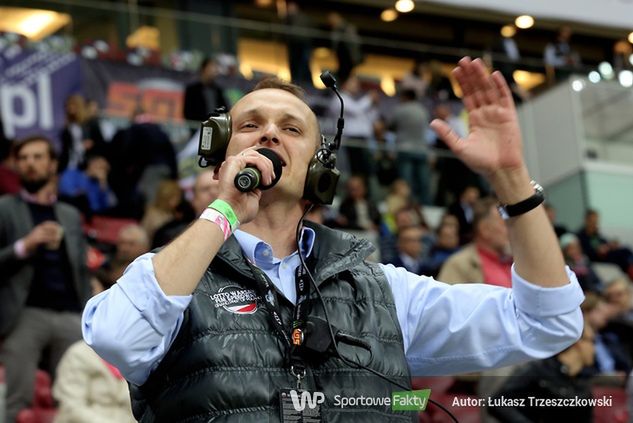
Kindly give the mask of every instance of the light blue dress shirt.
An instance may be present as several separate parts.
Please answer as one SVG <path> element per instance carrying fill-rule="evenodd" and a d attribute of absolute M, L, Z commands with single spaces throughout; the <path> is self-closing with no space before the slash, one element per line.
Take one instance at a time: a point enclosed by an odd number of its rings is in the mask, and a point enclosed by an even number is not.
<path fill-rule="evenodd" d="M 530 359 L 550 357 L 576 341 L 582 333 L 583 321 L 579 306 L 584 297 L 574 273 L 566 268 L 570 283 L 560 287 L 544 288 L 525 281 L 512 269 L 513 289 L 483 284 L 465 284 L 449 285 L 424 276 L 419 276 L 392 265 L 380 265 L 392 290 L 399 322 L 403 334 L 405 353 L 413 376 L 423 376 L 457 374 L 513 364 Z M 182 324 L 184 310 L 189 306 L 192 296 L 165 296 L 156 280 L 151 259 L 153 254 L 148 253 L 135 260 L 114 286 L 89 300 L 83 313 L 82 328 L 85 341 L 104 359 L 117 367 L 131 383 L 142 385 L 168 351 Z M 294 272 L 300 261 L 296 252 L 280 260 L 274 257 L 270 245 L 251 235 L 238 230 L 235 235 L 247 258 L 263 270 L 279 290 L 294 304 L 296 295 Z M 300 245 L 305 255 L 311 252 L 315 236 L 314 231 L 305 227 Z"/>

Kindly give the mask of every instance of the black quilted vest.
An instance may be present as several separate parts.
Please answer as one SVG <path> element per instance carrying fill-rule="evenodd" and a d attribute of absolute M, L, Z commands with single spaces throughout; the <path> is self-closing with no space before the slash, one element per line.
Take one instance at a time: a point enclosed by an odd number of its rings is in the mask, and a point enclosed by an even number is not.
<path fill-rule="evenodd" d="M 192 302 L 185 312 L 183 325 L 169 351 L 143 386 L 131 386 L 134 414 L 142 422 L 279 422 L 279 389 L 296 387 L 296 379 L 290 373 L 287 365 L 285 345 L 275 330 L 263 302 L 256 300 L 256 286 L 250 269 L 235 238 L 231 237 L 215 257 L 194 293 Z M 377 265 L 366 263 L 363 259 L 374 249 L 369 243 L 341 232 L 310 224 L 317 234 L 309 263 L 326 304 L 332 324 L 344 332 L 363 339 L 371 345 L 372 357 L 362 348 L 339 344 L 339 350 L 347 359 L 363 363 L 410 388 L 410 376 L 404 353 L 402 337 L 391 292 L 383 273 Z M 322 406 L 322 419 L 327 422 L 410 422 L 418 419 L 414 413 L 393 412 L 390 407 L 335 407 L 335 396 L 360 397 L 391 397 L 391 392 L 403 390 L 364 370 L 351 367 L 339 359 L 323 356 L 310 359 L 303 388 L 325 393 L 325 402 Z M 294 306 L 279 293 L 280 307 L 284 324 L 290 325 Z M 323 309 L 312 288 L 311 315 L 323 317 Z"/>

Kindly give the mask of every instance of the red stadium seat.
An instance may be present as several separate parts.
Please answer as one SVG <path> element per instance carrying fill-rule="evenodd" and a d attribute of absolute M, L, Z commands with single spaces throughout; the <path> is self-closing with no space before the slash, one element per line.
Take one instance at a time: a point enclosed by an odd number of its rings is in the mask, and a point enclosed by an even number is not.
<path fill-rule="evenodd" d="M 612 398 L 612 406 L 600 407 L 594 407 L 593 413 L 594 423 L 625 423 L 629 421 L 628 416 L 628 412 L 626 402 L 626 393 L 624 389 L 620 387 L 602 386 L 593 386 L 592 390 L 593 398 Z"/>
<path fill-rule="evenodd" d="M 19 414 L 16 419 L 16 423 L 52 423 L 57 413 L 57 409 L 49 409 L 34 408 L 22 410 Z"/>
<path fill-rule="evenodd" d="M 124 218 L 118 218 L 103 216 L 93 216 L 91 220 L 90 224 L 84 226 L 84 231 L 91 237 L 97 241 L 106 244 L 114 245 L 116 243 L 120 230 L 129 225 L 134 224 L 138 224 L 137 220 Z"/>
<path fill-rule="evenodd" d="M 35 383 L 33 403 L 32 408 L 21 410 L 16 419 L 16 423 L 52 423 L 57 412 L 54 406 L 54 401 L 52 395 L 51 377 L 44 371 L 38 370 L 36 374 Z"/>

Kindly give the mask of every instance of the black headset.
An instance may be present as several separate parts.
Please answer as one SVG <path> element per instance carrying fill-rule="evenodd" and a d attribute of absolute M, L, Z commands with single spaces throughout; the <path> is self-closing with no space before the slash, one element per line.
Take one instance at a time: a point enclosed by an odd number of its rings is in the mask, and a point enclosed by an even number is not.
<path fill-rule="evenodd" d="M 336 167 L 336 152 L 340 147 L 341 140 L 344 123 L 344 104 L 337 87 L 335 78 L 327 70 L 319 76 L 325 86 L 333 90 L 339 99 L 341 105 L 339 117 L 337 121 L 337 132 L 332 142 L 328 142 L 325 137 L 321 134 L 321 145 L 312 158 L 308 166 L 307 174 L 304 186 L 303 198 L 316 205 L 328 205 L 332 203 L 340 175 L 340 171 Z M 220 108 L 211 114 L 207 120 L 201 123 L 198 151 L 200 167 L 220 164 L 225 158 L 226 152 L 231 135 L 231 116 L 224 108 Z"/>

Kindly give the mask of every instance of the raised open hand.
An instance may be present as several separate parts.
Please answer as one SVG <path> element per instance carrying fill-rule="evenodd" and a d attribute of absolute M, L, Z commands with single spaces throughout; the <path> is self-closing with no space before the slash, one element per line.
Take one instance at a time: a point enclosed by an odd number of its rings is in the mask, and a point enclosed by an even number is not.
<path fill-rule="evenodd" d="M 498 70 L 490 75 L 481 59 L 471 60 L 468 56 L 459 61 L 458 66 L 453 70 L 453 74 L 460 85 L 463 93 L 463 102 L 469 115 L 469 135 L 465 138 L 460 138 L 444 120 L 435 119 L 430 125 L 455 154 L 460 159 L 473 170 L 488 178 L 491 182 L 501 174 L 508 172 L 521 172 L 524 168 L 521 134 L 515 107 L 509 87 Z"/>

